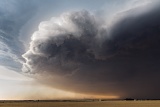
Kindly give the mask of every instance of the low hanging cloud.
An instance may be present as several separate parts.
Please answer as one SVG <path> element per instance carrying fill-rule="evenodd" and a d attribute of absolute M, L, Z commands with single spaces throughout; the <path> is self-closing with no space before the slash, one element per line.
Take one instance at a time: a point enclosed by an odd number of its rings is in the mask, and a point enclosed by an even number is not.
<path fill-rule="evenodd" d="M 95 15 L 85 10 L 77 12 L 71 12 L 62 14 L 60 17 L 53 18 L 48 21 L 41 22 L 39 26 L 39 30 L 34 33 L 31 38 L 30 47 L 28 51 L 23 55 L 26 61 L 23 65 L 22 70 L 27 73 L 36 74 L 42 74 L 44 75 L 43 79 L 40 79 L 41 82 L 54 87 L 76 92 L 85 93 L 112 95 L 117 95 L 121 97 L 149 98 L 160 98 L 160 96 L 156 93 L 160 90 L 160 86 L 158 84 L 160 72 L 159 73 L 160 53 L 159 43 L 160 37 L 160 17 L 159 6 L 154 5 L 149 7 L 138 7 L 127 11 L 121 12 L 119 18 L 114 22 L 112 26 L 108 27 L 106 23 L 102 21 Z"/>

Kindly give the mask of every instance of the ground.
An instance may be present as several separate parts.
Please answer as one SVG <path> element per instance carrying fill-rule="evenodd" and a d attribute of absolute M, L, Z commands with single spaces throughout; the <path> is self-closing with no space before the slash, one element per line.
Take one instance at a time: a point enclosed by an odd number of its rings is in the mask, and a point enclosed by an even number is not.
<path fill-rule="evenodd" d="M 30 102 L 25 101 L 23 102 L 0 102 L 0 107 L 160 107 L 160 101 L 97 101 L 89 102 L 91 101 L 87 102 L 54 102 L 38 101 L 31 101 L 33 102 L 29 101 Z"/>

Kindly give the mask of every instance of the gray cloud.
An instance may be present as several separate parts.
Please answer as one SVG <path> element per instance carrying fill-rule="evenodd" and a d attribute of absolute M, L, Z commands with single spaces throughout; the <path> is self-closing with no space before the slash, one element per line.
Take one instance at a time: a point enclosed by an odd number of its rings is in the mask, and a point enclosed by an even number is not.
<path fill-rule="evenodd" d="M 157 94 L 160 88 L 158 85 L 159 80 L 158 75 L 160 74 L 159 69 L 160 58 L 159 55 L 159 33 L 160 35 L 159 28 L 160 28 L 159 21 L 160 18 L 159 7 L 155 5 L 149 7 L 138 7 L 134 9 L 131 9 L 120 14 L 120 18 L 108 29 L 106 23 L 100 23 L 98 17 L 86 11 L 72 12 L 63 14 L 59 17 L 43 22 L 39 26 L 39 30 L 33 34 L 29 50 L 22 56 L 27 60 L 23 65 L 23 71 L 28 73 L 48 75 L 39 80 L 40 82 L 59 88 L 77 92 L 112 95 L 118 95 L 122 97 L 149 98 L 160 98 L 160 96 Z M 138 11 L 140 10 L 144 10 L 147 9 L 147 11 Z"/>
<path fill-rule="evenodd" d="M 97 24 L 95 19 L 93 15 L 90 15 L 87 11 L 84 11 L 80 12 L 75 12 L 62 15 L 60 19 L 56 18 L 50 20 L 50 21 L 46 22 L 42 22 L 39 27 L 39 31 L 35 32 L 32 37 L 32 41 L 30 46 L 30 50 L 25 54 L 23 55 L 27 60 L 28 62 L 24 65 L 29 67 L 27 68 L 32 68 L 33 65 L 38 67 L 37 68 L 33 67 L 35 69 L 39 69 L 39 66 L 37 66 L 37 65 L 37 61 L 39 65 L 48 65 L 55 66 L 63 66 L 67 71 L 68 66 L 71 65 L 71 66 L 79 64 L 83 62 L 83 58 L 89 61 L 93 59 L 94 43 L 96 35 L 99 33 L 97 27 L 96 29 Z M 34 72 L 35 70 L 30 69 L 27 70 L 32 71 Z M 67 67 L 66 65 L 66 60 L 68 63 Z M 77 64 L 75 63 L 74 65 L 74 62 L 78 62 Z M 36 71 L 40 71 L 38 70 L 36 70 Z M 51 69 L 52 71 L 52 66 Z M 48 70 L 48 66 L 47 67 Z"/>

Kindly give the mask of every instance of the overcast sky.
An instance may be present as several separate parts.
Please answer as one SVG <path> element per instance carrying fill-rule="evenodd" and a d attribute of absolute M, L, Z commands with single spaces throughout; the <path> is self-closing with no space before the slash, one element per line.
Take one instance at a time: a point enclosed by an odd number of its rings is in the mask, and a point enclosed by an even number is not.
<path fill-rule="evenodd" d="M 20 0 L 0 0 L 0 81 L 0 99 L 56 99 L 96 97 L 113 98 L 124 98 L 128 97 L 153 99 L 160 98 L 159 94 L 157 94 L 160 89 L 159 82 L 160 66 L 159 68 L 160 59 L 159 54 L 160 36 L 160 10 L 159 6 L 160 4 L 158 0 L 79 0 Z"/>

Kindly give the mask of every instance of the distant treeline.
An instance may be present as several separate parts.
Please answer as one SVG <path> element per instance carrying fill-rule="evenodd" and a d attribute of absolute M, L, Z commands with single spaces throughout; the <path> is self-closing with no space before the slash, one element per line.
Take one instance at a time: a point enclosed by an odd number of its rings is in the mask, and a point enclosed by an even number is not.
<path fill-rule="evenodd" d="M 130 98 L 127 98 L 123 99 L 82 99 L 68 100 L 0 100 L 0 103 L 8 102 L 12 103 L 13 102 L 87 102 L 102 101 L 138 101 L 153 100 L 160 100 L 160 99 L 138 99 Z"/>

